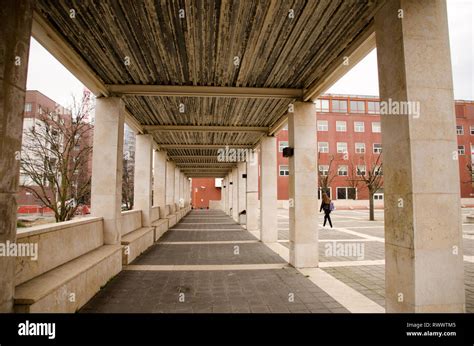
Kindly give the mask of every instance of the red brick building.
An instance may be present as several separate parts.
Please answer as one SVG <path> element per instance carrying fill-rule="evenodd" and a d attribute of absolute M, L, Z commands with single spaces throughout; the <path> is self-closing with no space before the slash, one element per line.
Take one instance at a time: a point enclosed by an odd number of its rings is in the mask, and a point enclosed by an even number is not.
<path fill-rule="evenodd" d="M 382 149 L 382 142 L 380 125 L 379 98 L 347 95 L 328 95 L 321 96 L 316 105 L 317 111 L 317 135 L 319 156 L 318 161 L 319 170 L 326 173 L 332 157 L 333 159 L 330 169 L 335 176 L 330 185 L 331 199 L 368 199 L 368 189 L 360 183 L 356 188 L 351 181 L 356 174 L 356 167 L 368 169 L 376 163 L 377 157 Z M 457 120 L 458 143 L 461 197 L 465 198 L 474 197 L 469 167 L 474 156 L 474 101 L 456 101 L 455 107 Z M 278 166 L 278 200 L 288 200 L 288 159 L 283 157 L 282 149 L 288 145 L 288 132 L 286 127 L 277 134 Z M 383 199 L 383 188 L 381 188 L 374 198 L 379 200 Z M 426 178 L 429 179 L 429 171 Z"/>
<path fill-rule="evenodd" d="M 203 208 L 205 209 L 209 207 L 211 201 L 220 201 L 221 197 L 221 184 L 219 183 L 220 179 L 210 178 L 192 178 L 192 183 L 191 202 L 194 208 Z"/>

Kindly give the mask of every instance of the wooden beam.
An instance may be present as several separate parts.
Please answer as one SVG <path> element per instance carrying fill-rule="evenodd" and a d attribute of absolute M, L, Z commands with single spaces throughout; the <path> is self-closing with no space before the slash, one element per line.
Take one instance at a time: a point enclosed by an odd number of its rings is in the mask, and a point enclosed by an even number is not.
<path fill-rule="evenodd" d="M 171 155 L 167 155 L 174 160 L 177 159 L 214 159 L 217 163 L 217 155 L 213 156 L 195 155 L 175 155 L 177 156 Z"/>
<path fill-rule="evenodd" d="M 89 89 L 97 97 L 110 95 L 103 81 L 98 77 L 87 63 L 67 42 L 62 35 L 52 28 L 42 15 L 34 11 L 33 17 L 32 30 L 32 36 L 52 55 L 69 71 Z"/>
<path fill-rule="evenodd" d="M 236 145 L 222 144 L 158 144 L 159 147 L 165 149 L 215 149 L 219 149 L 220 148 L 225 149 L 225 147 L 234 148 L 248 149 L 252 149 L 254 145 L 242 145 L 234 144 Z"/>
<path fill-rule="evenodd" d="M 216 161 L 218 162 L 206 162 L 194 163 L 188 162 L 176 163 L 177 167 L 194 166 L 208 166 L 213 165 L 213 166 L 217 165 L 228 166 L 236 166 L 237 162 L 220 162 Z"/>
<path fill-rule="evenodd" d="M 152 96 L 205 97 L 220 97 L 243 98 L 265 98 L 269 99 L 276 98 L 280 99 L 284 98 L 299 99 L 303 98 L 303 89 L 272 88 L 242 87 L 199 86 L 181 86 L 159 85 L 142 85 L 126 84 L 122 85 L 114 84 L 108 84 L 106 87 L 110 93 L 115 95 Z"/>
<path fill-rule="evenodd" d="M 218 126 L 178 125 L 142 125 L 143 129 L 149 132 L 251 132 L 264 133 L 268 132 L 269 128 L 267 127 L 240 126 Z"/>
<path fill-rule="evenodd" d="M 144 133 L 144 129 L 143 128 L 133 115 L 130 113 L 128 109 L 126 109 L 125 112 L 125 121 L 128 126 L 136 133 L 134 134 L 142 134 Z"/>
<path fill-rule="evenodd" d="M 334 60 L 325 73 L 323 78 L 318 80 L 306 89 L 305 88 L 303 99 L 305 101 L 316 100 L 318 96 L 325 92 L 327 90 L 342 77 L 356 65 L 376 47 L 375 32 L 373 20 L 368 26 L 343 52 L 340 59 Z M 347 57 L 348 65 L 344 64 L 344 58 Z"/>

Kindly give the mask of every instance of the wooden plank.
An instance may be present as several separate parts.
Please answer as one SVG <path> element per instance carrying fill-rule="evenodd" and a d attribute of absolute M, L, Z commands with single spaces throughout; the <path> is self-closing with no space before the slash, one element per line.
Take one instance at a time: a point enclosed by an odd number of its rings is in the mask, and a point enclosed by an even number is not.
<path fill-rule="evenodd" d="M 218 126 L 180 125 L 145 125 L 141 127 L 148 132 L 213 132 L 253 132 L 264 133 L 268 132 L 269 128 L 267 127 L 237 126 Z"/>

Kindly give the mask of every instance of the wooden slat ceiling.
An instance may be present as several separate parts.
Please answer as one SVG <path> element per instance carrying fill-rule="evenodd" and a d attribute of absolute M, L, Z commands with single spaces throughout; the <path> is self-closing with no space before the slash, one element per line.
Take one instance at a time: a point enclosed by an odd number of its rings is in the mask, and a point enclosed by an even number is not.
<path fill-rule="evenodd" d="M 342 60 L 342 52 L 371 24 L 374 14 L 382 3 L 371 0 L 147 0 L 58 1 L 38 0 L 37 11 L 64 39 L 87 64 L 105 85 L 151 85 L 306 89 L 323 79 L 328 68 L 337 59 Z M 271 127 L 287 112 L 288 104 L 296 100 L 288 98 L 186 97 L 174 96 L 122 96 L 127 108 L 141 125 L 198 125 L 221 126 L 252 126 Z M 256 145 L 262 133 L 163 132 L 152 133 L 158 144 L 237 144 Z M 216 150 L 203 148 L 195 149 L 168 149 L 169 156 L 212 156 Z M 213 167 L 212 159 L 202 159 Z M 71 9 L 75 10 L 75 17 L 71 19 Z M 196 162 L 190 159 L 182 159 L 189 163 Z M 237 56 L 240 64 L 234 64 Z"/>

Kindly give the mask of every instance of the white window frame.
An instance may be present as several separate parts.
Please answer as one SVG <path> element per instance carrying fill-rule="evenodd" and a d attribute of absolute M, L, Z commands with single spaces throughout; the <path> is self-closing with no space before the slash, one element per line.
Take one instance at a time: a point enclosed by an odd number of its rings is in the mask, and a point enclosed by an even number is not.
<path fill-rule="evenodd" d="M 329 142 L 318 142 L 318 153 L 329 153 Z M 325 151 L 321 151 L 321 148 L 324 148 L 320 145 L 322 144 L 326 144 L 325 149 Z"/>
<path fill-rule="evenodd" d="M 354 132 L 359 132 L 357 133 L 364 132 L 365 132 L 365 123 L 362 121 L 355 121 L 354 124 Z"/>
<path fill-rule="evenodd" d="M 381 123 L 379 122 L 372 122 L 372 132 L 375 133 L 381 133 Z"/>
<path fill-rule="evenodd" d="M 470 125 L 470 135 L 474 135 L 474 125 Z"/>
<path fill-rule="evenodd" d="M 345 121 L 336 121 L 336 132 L 347 132 L 347 122 Z"/>
<path fill-rule="evenodd" d="M 325 132 L 328 131 L 329 125 L 327 120 L 318 120 L 317 123 L 317 131 Z"/>
<path fill-rule="evenodd" d="M 283 151 L 283 148 L 288 147 L 288 141 L 279 141 L 278 144 L 278 151 L 281 152 Z M 286 144 L 286 145 L 284 144 L 285 142 Z"/>
<path fill-rule="evenodd" d="M 318 198 L 320 201 L 322 197 L 321 188 L 322 187 L 318 187 Z M 332 198 L 332 188 L 330 187 L 326 188 L 329 190 L 329 196 L 328 196 L 331 200 Z"/>
<path fill-rule="evenodd" d="M 459 135 L 464 135 L 464 129 L 463 125 L 456 125 L 456 134 Z"/>
<path fill-rule="evenodd" d="M 341 153 L 344 154 L 348 152 L 348 147 L 347 142 L 337 142 L 337 153 Z M 345 149 L 341 150 L 340 151 L 340 146 L 344 145 Z"/>
<path fill-rule="evenodd" d="M 465 146 L 463 145 L 458 145 L 458 155 L 465 155 Z"/>
<path fill-rule="evenodd" d="M 325 112 L 325 113 L 329 112 L 329 107 L 330 103 L 328 99 L 317 99 L 316 102 L 316 111 L 319 112 Z M 325 106 L 327 107 L 324 107 Z"/>
<path fill-rule="evenodd" d="M 327 176 L 329 173 L 329 165 L 319 165 L 318 168 L 318 170 L 322 176 Z M 326 174 L 323 173 L 325 172 Z"/>
<path fill-rule="evenodd" d="M 336 188 L 336 196 L 335 198 L 339 200 L 338 195 L 338 190 L 341 189 L 345 189 L 346 191 L 346 198 L 340 200 L 352 200 L 348 198 L 348 193 L 349 189 L 354 189 L 355 191 L 355 198 L 354 200 L 357 200 L 358 198 L 358 193 L 357 188 L 353 187 L 345 187 L 341 186 Z"/>
<path fill-rule="evenodd" d="M 364 154 L 366 152 L 366 148 L 365 143 L 360 142 L 356 142 L 355 145 L 355 153 L 358 154 Z M 358 148 L 358 145 L 361 145 L 361 148 Z M 363 150 L 360 150 L 361 149 Z"/>
<path fill-rule="evenodd" d="M 379 155 L 382 151 L 382 144 L 380 143 L 373 143 L 373 153 L 378 153 Z M 376 149 L 375 145 L 376 147 L 376 145 L 381 145 L 379 146 L 381 147 Z"/>
<path fill-rule="evenodd" d="M 374 201 L 383 201 L 384 199 L 384 193 L 374 193 L 373 197 Z"/>
<path fill-rule="evenodd" d="M 27 112 L 31 112 L 32 110 L 32 103 L 28 103 L 30 102 L 26 103 L 25 104 L 24 111 Z"/>
<path fill-rule="evenodd" d="M 366 165 L 357 165 L 356 168 L 356 175 L 358 176 L 362 176 L 366 175 L 367 171 L 367 169 Z M 363 172 L 365 174 L 359 174 L 359 171 Z M 363 167 L 363 170 L 358 168 Z"/>
<path fill-rule="evenodd" d="M 346 165 L 339 165 L 337 171 L 338 176 L 348 176 L 348 166 Z M 346 174 L 340 174 L 340 172 L 343 172 L 345 171 Z M 345 166 L 345 170 L 343 171 L 342 168 L 344 168 Z"/>
<path fill-rule="evenodd" d="M 279 165 L 279 176 L 289 176 L 289 165 Z M 286 167 L 286 169 L 285 169 L 281 167 Z M 284 174 L 281 173 L 283 172 Z M 286 173 L 288 174 L 285 174 Z"/>

